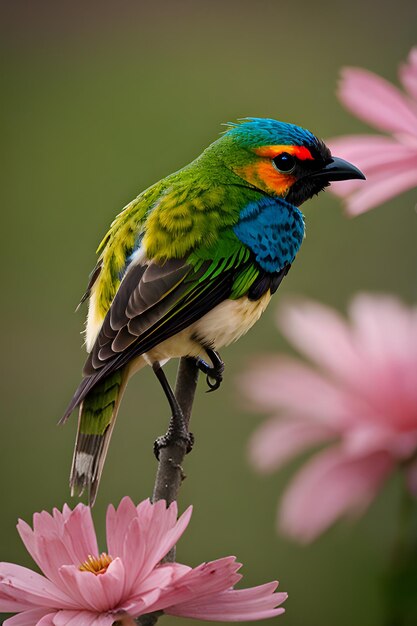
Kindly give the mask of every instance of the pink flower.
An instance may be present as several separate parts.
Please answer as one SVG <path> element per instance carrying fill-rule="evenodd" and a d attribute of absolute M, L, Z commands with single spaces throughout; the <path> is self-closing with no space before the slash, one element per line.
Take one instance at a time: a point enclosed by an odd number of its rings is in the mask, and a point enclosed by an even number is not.
<path fill-rule="evenodd" d="M 395 467 L 404 467 L 410 490 L 417 493 L 417 308 L 409 309 L 391 296 L 362 295 L 355 297 L 350 306 L 350 324 L 330 308 L 309 301 L 286 307 L 279 318 L 279 326 L 289 340 L 318 366 L 313 367 L 291 357 L 281 356 L 263 359 L 243 376 L 242 389 L 257 407 L 275 414 L 255 432 L 250 443 L 251 462 L 262 473 L 276 470 L 293 457 L 313 446 L 334 443 L 307 462 L 293 480 L 284 495 L 280 512 L 280 527 L 287 535 L 304 542 L 313 540 L 339 518 L 349 512 L 360 511 L 369 504 Z"/>
<path fill-rule="evenodd" d="M 348 110 L 367 123 L 391 135 L 390 137 L 379 135 L 351 135 L 333 139 L 328 141 L 331 150 L 340 156 L 357 164 L 367 177 L 367 182 L 354 180 L 341 183 L 331 187 L 332 192 L 347 200 L 347 210 L 352 215 L 358 215 L 394 197 L 407 190 L 417 186 L 417 46 L 411 50 L 407 63 L 399 67 L 399 77 L 407 93 L 405 93 L 374 73 L 358 68 L 343 68 L 339 91 L 339 98 Z"/>
<path fill-rule="evenodd" d="M 177 520 L 177 507 L 175 502 L 167 509 L 164 500 L 153 504 L 146 500 L 136 507 L 126 496 L 116 510 L 110 505 L 107 512 L 107 553 L 99 554 L 90 508 L 80 503 L 72 510 L 65 504 L 62 513 L 55 508 L 52 515 L 46 512 L 33 515 L 33 530 L 23 521 L 19 519 L 18 531 L 29 553 L 43 572 L 44 576 L 24 567 L 8 563 L 0 563 L 0 611 L 19 613 L 3 622 L 5 626 L 109 626 L 119 619 L 125 624 L 133 624 L 133 618 L 150 612 L 162 610 L 168 614 L 205 620 L 224 621 L 247 621 L 276 616 L 284 612 L 284 608 L 277 608 L 288 596 L 284 593 L 274 593 L 278 583 L 273 582 L 249 589 L 238 590 L 232 589 L 242 576 L 236 572 L 241 566 L 233 556 L 202 564 L 194 569 L 178 563 L 159 564 L 161 560 L 177 542 L 185 530 L 191 517 L 191 507 Z"/>

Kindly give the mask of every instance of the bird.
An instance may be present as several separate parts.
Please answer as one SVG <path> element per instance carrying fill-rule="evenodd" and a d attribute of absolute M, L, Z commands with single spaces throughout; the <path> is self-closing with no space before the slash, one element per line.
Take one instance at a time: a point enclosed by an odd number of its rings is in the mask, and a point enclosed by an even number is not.
<path fill-rule="evenodd" d="M 227 129 L 192 162 L 143 191 L 117 215 L 97 250 L 98 259 L 81 302 L 89 300 L 85 339 L 88 354 L 81 382 L 59 423 L 65 422 L 78 407 L 78 428 L 70 476 L 71 494 L 80 496 L 87 489 L 89 504 L 94 505 L 105 459 L 123 394 L 130 377 L 147 365 L 151 366 L 162 386 L 174 417 L 182 421 L 181 411 L 162 367 L 171 358 L 191 357 L 206 376 L 210 390 L 218 388 L 222 380 L 224 364 L 218 351 L 242 337 L 258 320 L 289 270 L 305 236 L 304 216 L 298 207 L 335 181 L 366 178 L 353 164 L 332 155 L 325 143 L 308 130 L 297 125 L 272 119 L 248 117 L 225 125 Z M 160 445 L 168 445 L 162 437 Z"/>

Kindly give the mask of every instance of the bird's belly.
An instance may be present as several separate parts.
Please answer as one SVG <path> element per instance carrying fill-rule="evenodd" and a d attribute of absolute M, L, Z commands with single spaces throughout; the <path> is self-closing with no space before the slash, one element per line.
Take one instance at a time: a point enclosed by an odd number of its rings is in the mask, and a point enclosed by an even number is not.
<path fill-rule="evenodd" d="M 204 355 L 204 350 L 200 344 L 195 340 L 190 331 L 191 326 L 162 342 L 144 354 L 143 356 L 148 363 L 151 364 L 156 361 L 161 362 L 165 362 L 172 358 L 179 358 L 185 356 L 195 357 Z"/>
<path fill-rule="evenodd" d="M 246 296 L 235 300 L 226 300 L 220 304 L 192 325 L 156 346 L 144 356 L 148 362 L 159 361 L 186 356 L 207 358 L 205 353 L 204 346 L 218 350 L 236 341 L 254 325 L 266 308 L 271 298 L 269 291 L 257 301 L 250 301 Z"/>
<path fill-rule="evenodd" d="M 210 347 L 217 350 L 236 341 L 254 325 L 266 308 L 271 298 L 269 291 L 257 301 L 251 301 L 246 296 L 235 300 L 225 300 L 195 323 L 173 336 L 157 345 L 149 351 L 132 360 L 129 365 L 129 376 L 147 364 L 151 364 L 156 361 L 164 362 L 172 358 L 178 358 L 186 356 L 207 358 L 205 347 Z"/>
<path fill-rule="evenodd" d="M 236 341 L 250 329 L 260 317 L 269 303 L 271 296 L 269 290 L 259 300 L 251 301 L 245 296 L 236 300 L 226 300 L 212 310 L 192 326 L 193 334 L 205 345 L 211 346 L 215 349 L 219 349 Z"/>

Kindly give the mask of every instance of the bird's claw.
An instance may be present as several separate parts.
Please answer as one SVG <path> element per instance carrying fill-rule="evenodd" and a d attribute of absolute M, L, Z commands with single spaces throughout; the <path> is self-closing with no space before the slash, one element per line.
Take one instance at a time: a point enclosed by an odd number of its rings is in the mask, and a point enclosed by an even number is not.
<path fill-rule="evenodd" d="M 176 433 L 173 429 L 169 428 L 166 434 L 157 438 L 154 443 L 153 447 L 154 455 L 159 462 L 160 449 L 173 445 L 183 445 L 185 448 L 185 453 L 188 454 L 193 448 L 195 439 L 193 433 L 189 432 L 185 433 Z"/>
<path fill-rule="evenodd" d="M 199 370 L 206 374 L 206 380 L 209 388 L 206 392 L 211 392 L 217 390 L 220 386 L 223 380 L 224 364 L 218 353 L 213 350 L 207 349 L 207 353 L 213 365 L 209 365 L 207 362 L 200 358 L 195 359 Z"/>
<path fill-rule="evenodd" d="M 223 379 L 222 374 L 221 374 L 217 372 L 214 372 L 209 374 L 206 377 L 206 381 L 209 388 L 209 389 L 205 391 L 208 393 L 217 390 L 220 386 Z"/>

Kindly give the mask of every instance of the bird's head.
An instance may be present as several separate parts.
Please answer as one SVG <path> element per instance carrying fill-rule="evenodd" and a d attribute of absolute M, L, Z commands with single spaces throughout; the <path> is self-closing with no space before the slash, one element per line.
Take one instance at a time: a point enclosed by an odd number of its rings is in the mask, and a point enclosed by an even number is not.
<path fill-rule="evenodd" d="M 328 146 L 309 131 L 298 126 L 270 119 L 246 118 L 238 123 L 229 125 L 228 131 L 213 145 L 222 163 L 248 184 L 268 194 L 284 198 L 293 205 L 298 206 L 322 190 L 334 181 L 353 179 L 365 179 L 363 173 L 353 165 L 339 158 L 332 156 Z"/>

